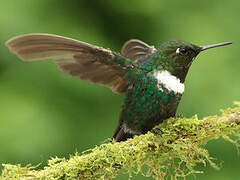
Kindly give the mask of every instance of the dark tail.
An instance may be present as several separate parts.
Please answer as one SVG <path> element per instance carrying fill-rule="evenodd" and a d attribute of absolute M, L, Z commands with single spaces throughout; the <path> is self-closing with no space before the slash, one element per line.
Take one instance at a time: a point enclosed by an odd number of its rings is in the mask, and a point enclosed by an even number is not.
<path fill-rule="evenodd" d="M 124 131 L 121 126 L 122 125 L 119 125 L 116 130 L 113 136 L 113 137 L 117 142 L 124 141 L 125 141 L 130 138 L 133 138 L 133 135 L 129 133 L 124 132 Z"/>

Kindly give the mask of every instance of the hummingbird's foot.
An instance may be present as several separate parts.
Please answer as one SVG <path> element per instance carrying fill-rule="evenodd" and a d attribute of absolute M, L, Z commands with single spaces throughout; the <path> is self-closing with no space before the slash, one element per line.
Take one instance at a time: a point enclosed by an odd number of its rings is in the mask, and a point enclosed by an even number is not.
<path fill-rule="evenodd" d="M 175 115 L 175 118 L 183 118 L 184 117 L 183 114 L 179 114 Z"/>
<path fill-rule="evenodd" d="M 155 135 L 162 135 L 163 133 L 163 131 L 159 128 L 155 128 L 149 131 Z"/>

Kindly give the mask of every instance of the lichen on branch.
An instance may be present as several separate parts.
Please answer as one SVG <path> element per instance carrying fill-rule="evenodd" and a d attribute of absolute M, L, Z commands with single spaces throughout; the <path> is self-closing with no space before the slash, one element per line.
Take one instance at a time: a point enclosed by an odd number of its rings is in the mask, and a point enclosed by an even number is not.
<path fill-rule="evenodd" d="M 150 176 L 156 179 L 162 180 L 170 177 L 174 179 L 180 177 L 185 177 L 192 174 L 203 173 L 195 168 L 197 164 L 210 165 L 218 170 L 218 166 L 213 160 L 204 146 L 208 141 L 222 137 L 224 139 L 233 143 L 239 148 L 240 146 L 240 103 L 235 103 L 236 107 L 224 110 L 220 116 L 212 116 L 206 117 L 200 120 L 195 116 L 191 118 L 170 118 L 163 123 L 155 127 L 155 133 L 149 132 L 144 135 L 137 136 L 124 142 L 105 143 L 82 153 L 73 155 L 69 159 L 61 158 L 53 158 L 49 161 L 47 166 L 40 170 L 30 166 L 23 167 L 20 165 L 3 164 L 4 168 L 0 179 L 76 179 L 84 180 L 105 179 L 114 179 L 118 174 L 120 169 L 125 169 L 130 175 L 140 173 L 145 176 Z M 143 167 L 147 167 L 147 170 L 142 171 Z"/>

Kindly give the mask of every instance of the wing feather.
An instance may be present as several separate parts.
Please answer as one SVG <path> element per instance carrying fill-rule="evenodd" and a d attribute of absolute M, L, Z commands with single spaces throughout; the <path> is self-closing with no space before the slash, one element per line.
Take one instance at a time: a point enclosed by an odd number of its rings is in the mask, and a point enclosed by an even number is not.
<path fill-rule="evenodd" d="M 123 45 L 121 53 L 124 57 L 126 57 L 139 64 L 146 59 L 146 57 L 153 54 L 157 51 L 155 47 L 154 46 L 150 46 L 142 41 L 140 40 L 134 39 L 132 39 L 128 41 Z"/>
<path fill-rule="evenodd" d="M 126 92 L 128 85 L 128 81 L 125 77 L 126 69 L 119 64 L 114 61 L 115 57 L 122 58 L 123 62 L 125 58 L 121 56 L 121 55 L 109 50 L 83 42 L 60 36 L 49 34 L 28 34 L 15 37 L 6 42 L 6 46 L 15 54 L 24 61 L 35 61 L 47 59 L 53 59 L 58 66 L 60 70 L 66 73 L 81 79 L 94 83 L 106 86 L 110 88 L 117 93 L 122 93 Z"/>

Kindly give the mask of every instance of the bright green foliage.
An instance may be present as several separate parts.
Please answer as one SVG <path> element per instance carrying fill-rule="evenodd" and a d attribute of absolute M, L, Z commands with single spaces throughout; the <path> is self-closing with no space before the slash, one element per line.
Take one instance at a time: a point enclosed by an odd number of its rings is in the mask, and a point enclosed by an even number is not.
<path fill-rule="evenodd" d="M 140 173 L 145 176 L 151 176 L 157 179 L 164 179 L 181 177 L 185 177 L 192 174 L 203 173 L 195 168 L 196 164 L 201 164 L 205 165 L 209 164 L 214 168 L 219 169 L 206 149 L 203 147 L 208 141 L 222 137 L 222 138 L 233 143 L 240 148 L 240 103 L 236 103 L 237 106 L 223 111 L 221 116 L 210 116 L 200 120 L 195 116 L 191 118 L 171 118 L 158 126 L 161 130 L 157 136 L 150 132 L 144 135 L 137 136 L 124 142 L 116 143 L 109 143 L 103 144 L 85 152 L 80 155 L 76 154 L 67 159 L 54 158 L 49 161 L 48 166 L 41 170 L 34 170 L 34 167 L 21 167 L 21 165 L 13 165 L 5 164 L 1 179 L 78 179 L 112 179 L 116 177 L 121 168 L 126 169 L 130 176 L 136 173 Z M 142 171 L 143 166 L 149 167 L 147 172 Z"/>

